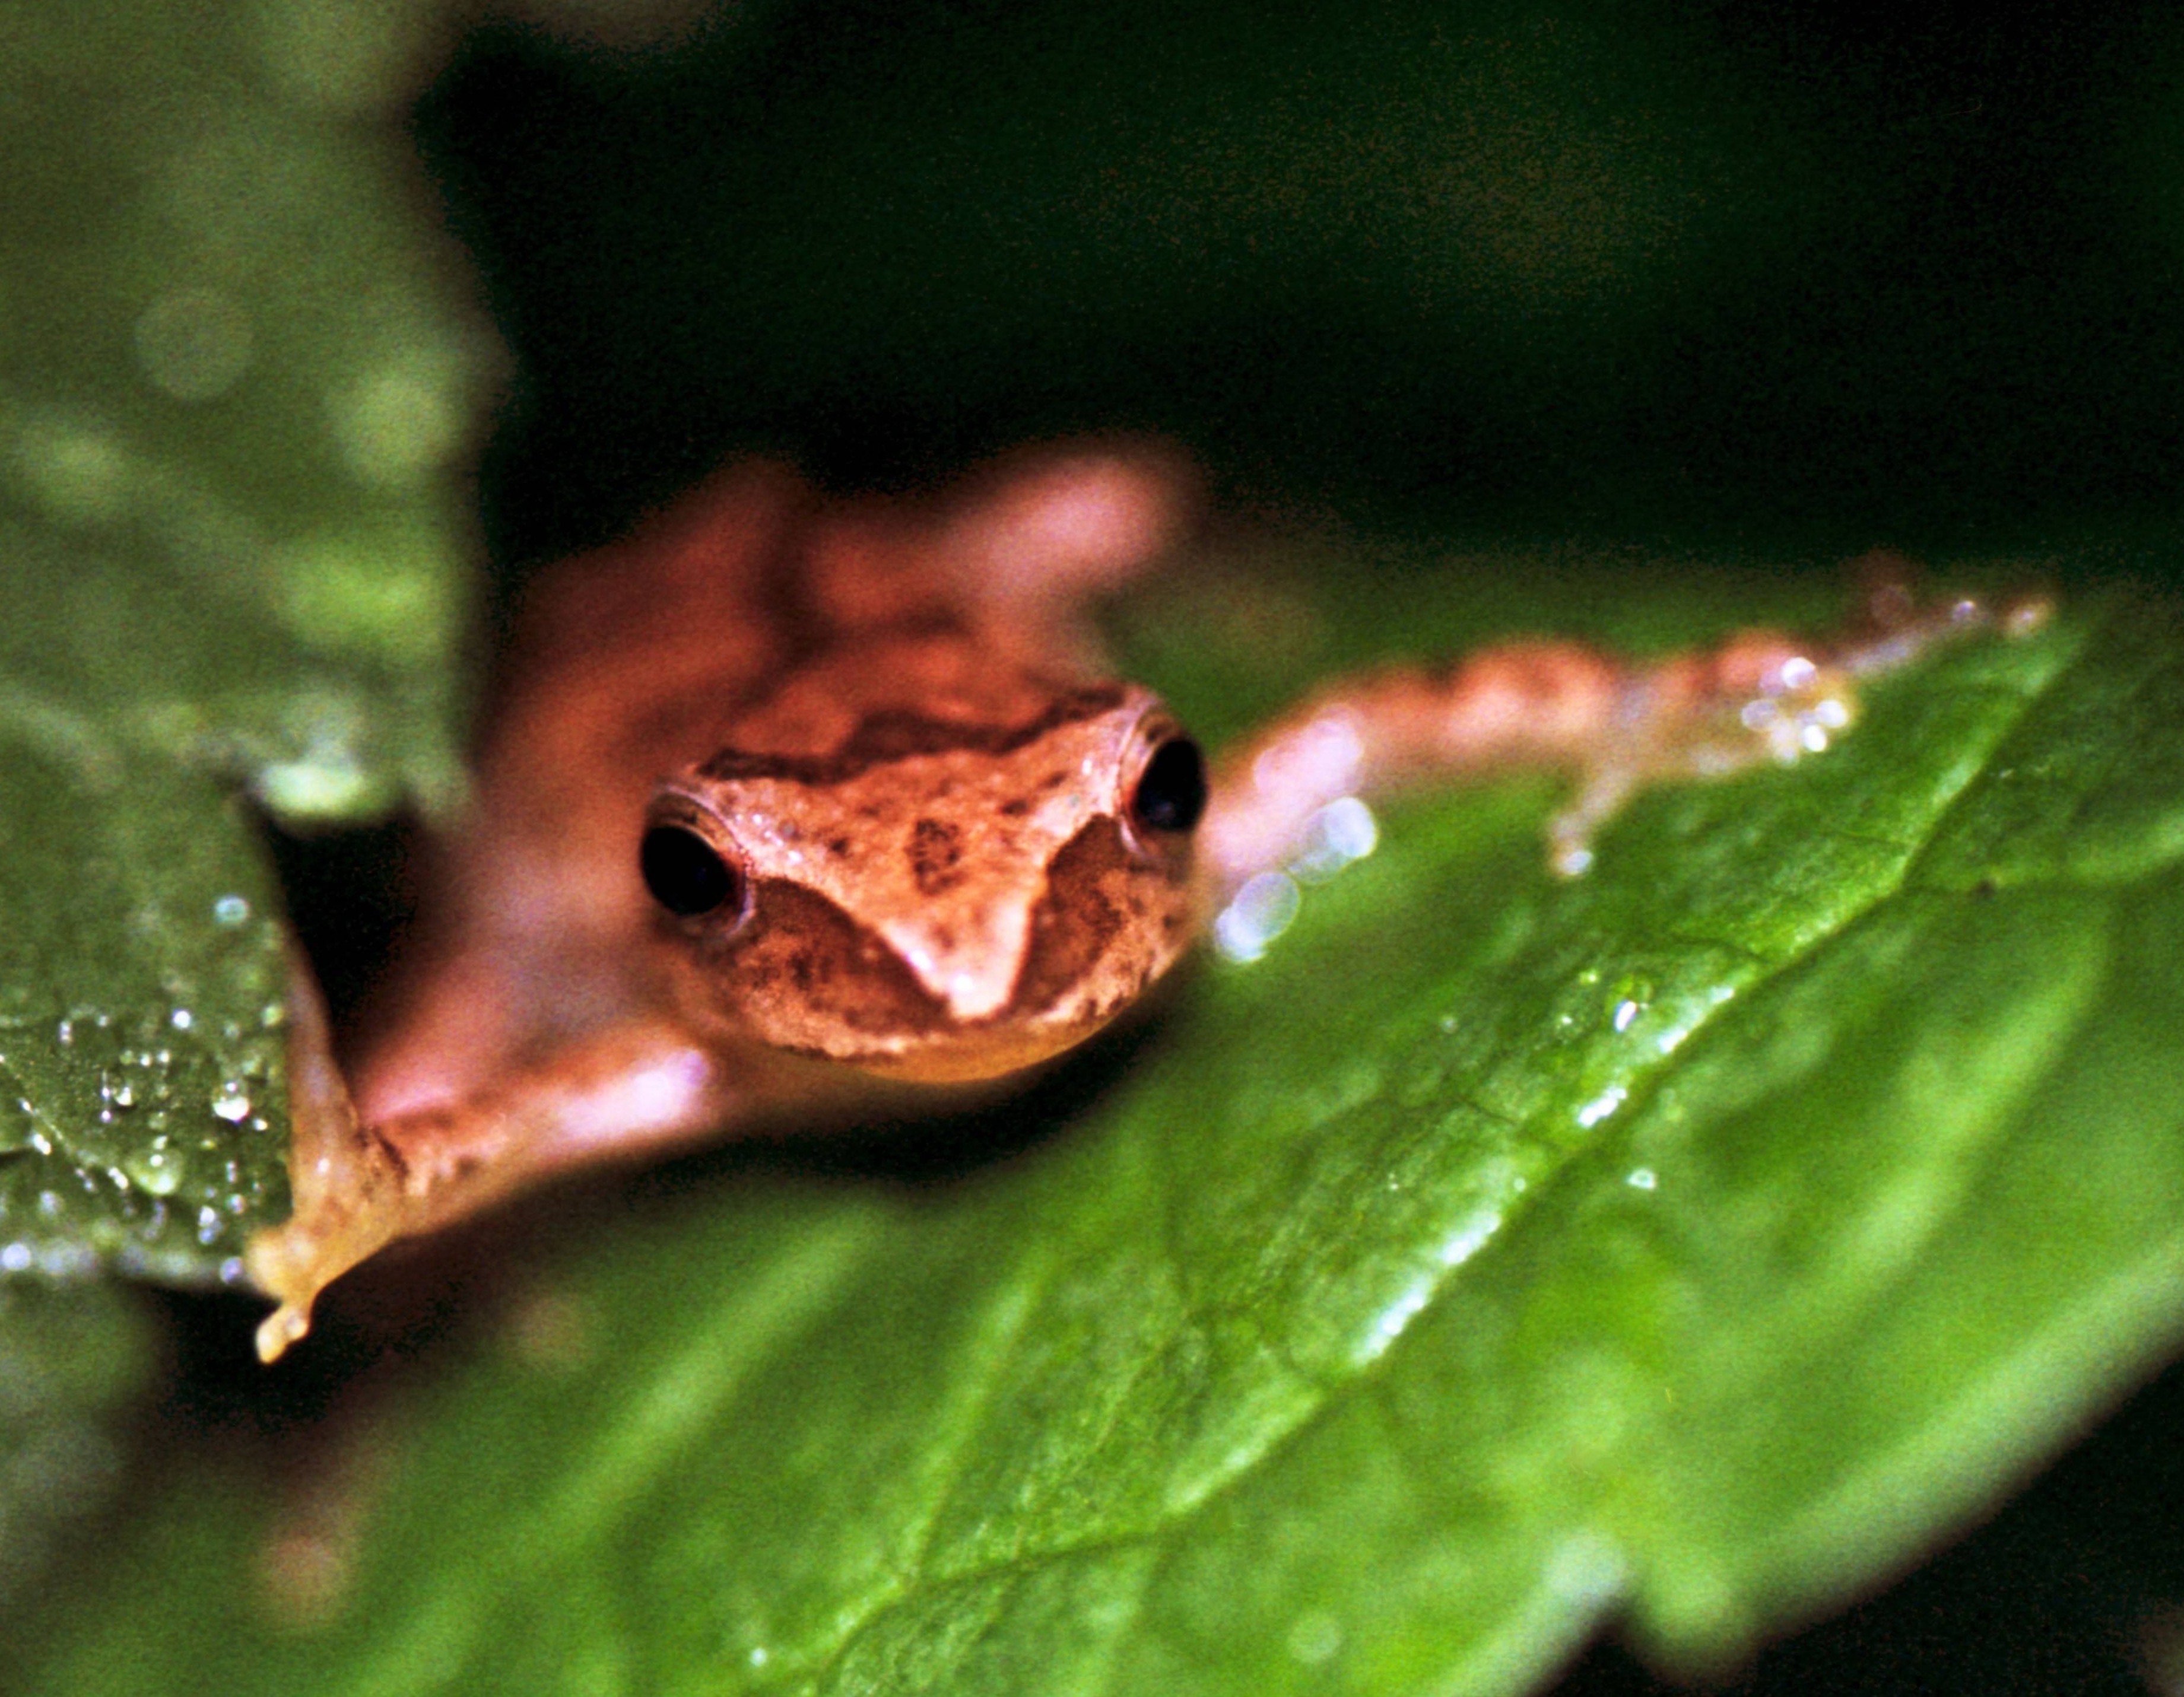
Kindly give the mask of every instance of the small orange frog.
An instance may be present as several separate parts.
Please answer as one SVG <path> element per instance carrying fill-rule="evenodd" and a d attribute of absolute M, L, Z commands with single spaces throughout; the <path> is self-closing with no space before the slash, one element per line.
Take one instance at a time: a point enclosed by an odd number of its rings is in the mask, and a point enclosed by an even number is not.
<path fill-rule="evenodd" d="M 482 754 L 470 815 L 445 849 L 413 944 L 344 1082 L 306 971 L 298 972 L 292 1065 L 293 1218 L 251 1243 L 250 1272 L 281 1305 L 258 1334 L 268 1361 L 304 1334 L 317 1293 L 391 1239 L 438 1230 L 559 1170 L 718 1132 L 851 1111 L 876 1091 L 959 1084 L 1022 1071 L 1088 1038 L 1139 999 L 1217 914 L 1232 953 L 1252 952 L 1264 888 L 1390 788 L 1523 765 L 1570 769 L 1578 789 L 1551 831 L 1554 867 L 1584 871 L 1596 828 L 1646 782 L 1722 773 L 1821 748 L 1851 721 L 1855 680 L 1996 619 L 1970 601 L 1915 613 L 1900 591 L 1877 597 L 1868 631 L 1830 646 L 1749 632 L 1708 654 L 1632 665 L 1568 643 L 1511 643 L 1444 670 L 1394 669 L 1328 687 L 1209 773 L 1199 750 L 1150 691 L 1102 673 L 1077 608 L 1173 547 L 1190 506 L 1184 469 L 1161 450 L 1105 448 L 1015 459 L 939 503 L 825 502 L 783 468 L 750 464 L 721 476 L 635 540 L 560 565 L 534 587 Z M 2037 621 L 2031 603 L 2002 615 L 2013 629 Z"/>

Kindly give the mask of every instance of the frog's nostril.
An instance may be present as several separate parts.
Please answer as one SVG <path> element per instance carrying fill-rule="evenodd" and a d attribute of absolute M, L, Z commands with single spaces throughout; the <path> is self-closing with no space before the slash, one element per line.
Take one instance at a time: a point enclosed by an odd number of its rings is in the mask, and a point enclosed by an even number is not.
<path fill-rule="evenodd" d="M 738 897 L 742 882 L 739 874 L 699 834 L 677 826 L 658 826 L 646 832 L 640 850 L 640 868 L 648 889 L 661 905 L 679 916 L 694 917 L 715 911 Z"/>

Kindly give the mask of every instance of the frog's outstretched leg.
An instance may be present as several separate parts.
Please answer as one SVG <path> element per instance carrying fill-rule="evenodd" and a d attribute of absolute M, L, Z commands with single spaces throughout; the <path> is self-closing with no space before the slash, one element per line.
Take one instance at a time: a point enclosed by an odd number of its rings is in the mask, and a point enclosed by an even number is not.
<path fill-rule="evenodd" d="M 1225 904 L 1255 877 L 1310 860 L 1330 809 L 1436 780 L 1530 767 L 1568 771 L 1576 780 L 1572 798 L 1548 828 L 1550 865 L 1564 876 L 1588 869 L 1596 832 L 1640 791 L 1658 782 L 1719 777 L 1763 762 L 1786 763 L 1823 748 L 1856 717 L 1858 682 L 1909 663 L 1939 643 L 1987 629 L 2022 635 L 2045 622 L 2049 604 L 2030 598 L 1995 607 L 1964 598 L 1914 606 L 1897 570 L 1882 578 L 1856 628 L 1834 641 L 1807 642 L 1766 630 L 1740 633 L 1711 651 L 1627 662 L 1574 643 L 1519 640 L 1481 651 L 1448 670 L 1394 668 L 1348 681 L 1313 697 L 1223 760 L 1198 843 L 1219 901 Z"/>
<path fill-rule="evenodd" d="M 722 1062 L 677 1032 L 635 1022 L 604 1029 L 504 1085 L 365 1125 L 359 1120 L 328 1045 L 324 1006 L 308 964 L 292 965 L 290 1012 L 291 1179 L 294 1210 L 286 1224 L 255 1234 L 246 1252 L 252 1279 L 281 1305 L 257 1332 L 259 1355 L 270 1363 L 307 1333 L 315 1299 L 333 1280 L 395 1239 L 430 1233 L 609 1146 L 619 1153 L 672 1142 L 715 1127 L 748 1109 L 749 1092 L 730 1089 Z M 783 1094 L 778 1081 L 766 1082 L 770 1099 Z"/>

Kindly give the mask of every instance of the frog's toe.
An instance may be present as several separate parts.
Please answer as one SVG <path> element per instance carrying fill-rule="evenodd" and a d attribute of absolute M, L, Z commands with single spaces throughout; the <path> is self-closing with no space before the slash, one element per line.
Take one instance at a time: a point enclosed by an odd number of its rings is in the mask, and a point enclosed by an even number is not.
<path fill-rule="evenodd" d="M 262 1363 L 269 1365 L 279 1359 L 288 1348 L 309 1333 L 310 1321 L 310 1302 L 307 1299 L 300 1303 L 284 1303 L 261 1323 L 255 1334 L 256 1350 Z"/>

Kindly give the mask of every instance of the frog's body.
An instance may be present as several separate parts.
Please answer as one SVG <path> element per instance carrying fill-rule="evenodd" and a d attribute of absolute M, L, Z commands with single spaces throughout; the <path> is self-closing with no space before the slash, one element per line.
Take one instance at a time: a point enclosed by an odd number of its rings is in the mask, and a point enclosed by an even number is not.
<path fill-rule="evenodd" d="M 283 1305 L 259 1333 L 268 1360 L 303 1334 L 317 1291 L 388 1240 L 443 1227 L 554 1170 L 723 1129 L 833 1110 L 862 1092 L 996 1077 L 1034 1064 L 1098 1031 L 1170 967 L 1225 896 L 1291 858 L 1324 806 L 1438 774 L 1547 763 L 1580 772 L 1579 798 L 1556 827 L 1555 864 L 1581 871 L 1591 832 L 1641 783 L 1794 755 L 1848 721 L 1850 676 L 1985 619 L 1967 603 L 1825 656 L 1780 636 L 1749 635 L 1702 659 L 1632 667 L 1569 644 L 1510 644 L 1441 675 L 1396 670 L 1325 692 L 1234 756 L 1209 793 L 1197 754 L 1150 692 L 1102 675 L 1073 616 L 1077 602 L 1164 551 L 1185 509 L 1183 477 L 1162 454 L 1050 454 L 993 474 L 946 506 L 823 503 L 783 470 L 758 465 L 726 474 L 637 541 L 560 566 L 537 587 L 510 651 L 466 826 L 444 848 L 416 941 L 359 1048 L 349 1093 L 332 1063 L 307 974 L 299 974 L 294 1057 L 296 1216 L 252 1244 L 252 1271 Z"/>
<path fill-rule="evenodd" d="M 910 515 L 873 504 L 829 510 L 778 467 L 747 466 L 721 480 L 639 542 L 561 566 L 533 593 L 482 759 L 473 826 L 448 847 L 441 907 L 425 921 L 426 969 L 404 973 L 392 1013 L 358 1066 L 356 1103 L 368 1123 L 471 1093 L 507 1071 L 510 1054 L 568 1045 L 604 1025 L 664 1015 L 712 1049 L 748 1043 L 916 1078 L 982 1077 L 1026 1065 L 1095 1029 L 1173 959 L 1191 933 L 1187 837 L 1130 829 L 1127 792 L 1154 748 L 1177 733 L 1151 694 L 1079 666 L 1025 585 L 1100 569 L 1099 549 L 1146 553 L 1164 539 L 1165 495 L 1147 471 L 1106 460 L 1044 468 L 1037 507 L 1075 507 L 1078 526 L 1018 524 L 1013 581 L 952 571 L 976 547 L 949 515 Z M 644 885 L 638 844 L 655 827 L 707 837 L 747 885 L 748 915 L 665 914 Z M 1106 924 L 1115 948 L 1090 948 L 1086 926 Z"/>

